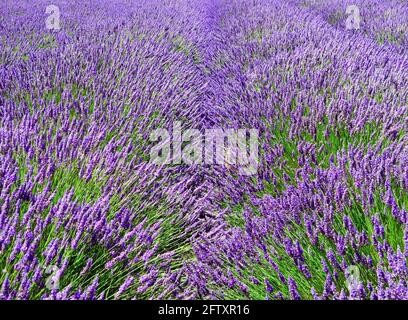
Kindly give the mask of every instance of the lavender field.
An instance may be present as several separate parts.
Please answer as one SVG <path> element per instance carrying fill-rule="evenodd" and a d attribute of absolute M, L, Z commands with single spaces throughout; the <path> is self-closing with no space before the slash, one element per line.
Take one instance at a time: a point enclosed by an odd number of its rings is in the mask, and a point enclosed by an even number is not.
<path fill-rule="evenodd" d="M 0 300 L 187 299 L 246 300 L 317 299 L 408 300 L 408 1 L 400 0 L 100 0 L 85 1 L 49 0 L 0 0 Z M 220 144 L 206 145 L 209 131 L 220 137 Z"/>

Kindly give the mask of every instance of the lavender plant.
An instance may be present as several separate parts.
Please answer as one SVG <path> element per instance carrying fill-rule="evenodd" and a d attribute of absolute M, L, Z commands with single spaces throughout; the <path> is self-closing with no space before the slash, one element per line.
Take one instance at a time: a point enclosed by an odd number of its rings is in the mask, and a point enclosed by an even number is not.
<path fill-rule="evenodd" d="M 400 1 L 354 1 L 362 18 L 358 29 L 346 28 L 348 2 L 340 0 L 323 1 L 235 0 L 167 0 L 67 2 L 62 0 L 29 2 L 5 0 L 0 5 L 0 299 L 408 299 L 408 114 L 407 5 Z M 259 159 L 256 175 L 241 175 L 237 165 L 199 164 L 153 164 L 149 156 L 154 144 L 148 139 L 154 129 L 170 129 L 175 121 L 182 123 L 183 129 L 244 128 L 259 130 Z M 56 12 L 46 9 L 50 4 L 59 9 L 58 28 L 50 28 L 50 16 Z"/>

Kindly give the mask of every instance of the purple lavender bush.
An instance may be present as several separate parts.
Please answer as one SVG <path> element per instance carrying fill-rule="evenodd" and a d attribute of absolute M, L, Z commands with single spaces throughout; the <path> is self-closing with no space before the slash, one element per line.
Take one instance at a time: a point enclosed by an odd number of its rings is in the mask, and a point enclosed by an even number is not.
<path fill-rule="evenodd" d="M 377 1 L 355 0 L 352 14 L 347 0 L 252 0 L 192 0 L 93 1 L 89 2 L 4 0 L 0 4 L 0 299 L 372 299 L 408 299 L 408 4 L 395 0 Z M 244 128 L 259 130 L 259 155 L 256 174 L 242 175 L 236 164 L 156 164 L 151 161 L 151 133 L 157 129 L 171 129 L 177 120 L 183 129 Z M 58 8 L 59 30 L 49 28 L 50 18 Z"/>

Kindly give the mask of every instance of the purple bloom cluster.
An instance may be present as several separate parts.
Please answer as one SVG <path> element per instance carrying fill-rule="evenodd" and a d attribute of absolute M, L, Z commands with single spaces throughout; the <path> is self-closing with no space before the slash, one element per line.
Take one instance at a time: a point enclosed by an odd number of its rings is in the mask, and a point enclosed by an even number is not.
<path fill-rule="evenodd" d="M 31 2 L 4 0 L 0 5 L 0 269 L 0 299 L 408 299 L 408 6 L 400 1 L 353 1 L 361 10 L 361 29 L 351 31 L 344 28 L 347 1 L 212 0 L 198 1 L 176 0 L 110 1 L 97 0 L 85 3 L 53 1 L 61 10 L 61 31 L 46 30 L 46 0 Z M 149 161 L 151 131 L 160 128 L 170 129 L 175 121 L 181 121 L 183 128 L 254 128 L 260 131 L 258 174 L 242 177 L 235 165 L 155 165 Z M 352 269 L 358 273 L 354 279 L 349 273 Z"/>

